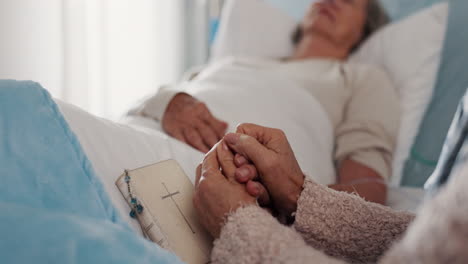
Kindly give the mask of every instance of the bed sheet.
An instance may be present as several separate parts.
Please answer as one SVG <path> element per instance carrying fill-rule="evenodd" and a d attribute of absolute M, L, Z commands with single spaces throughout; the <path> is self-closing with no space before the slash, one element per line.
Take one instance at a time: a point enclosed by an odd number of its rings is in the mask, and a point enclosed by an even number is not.
<path fill-rule="evenodd" d="M 388 193 L 387 205 L 392 208 L 396 210 L 405 211 L 409 211 L 415 213 L 417 213 L 418 210 L 424 202 L 426 197 L 424 189 L 420 188 L 398 187 L 390 187 Z"/>
<path fill-rule="evenodd" d="M 136 220 L 132 219 L 129 215 L 129 210 L 128 206 L 115 185 L 115 182 L 125 169 L 133 169 L 166 160 L 173 159 L 177 160 L 191 181 L 194 182 L 196 168 L 203 158 L 203 154 L 175 140 L 156 130 L 142 127 L 131 127 L 127 125 L 117 123 L 94 116 L 74 106 L 56 99 L 59 108 L 69 125 L 78 138 L 84 151 L 91 162 L 96 173 L 103 183 L 104 188 L 109 195 L 112 202 L 122 217 L 132 228 L 135 232 L 142 233 Z"/>

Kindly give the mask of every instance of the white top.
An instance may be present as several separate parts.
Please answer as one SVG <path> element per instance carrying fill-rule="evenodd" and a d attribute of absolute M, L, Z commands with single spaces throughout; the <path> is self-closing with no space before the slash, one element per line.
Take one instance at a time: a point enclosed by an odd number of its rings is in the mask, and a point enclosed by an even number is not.
<path fill-rule="evenodd" d="M 335 143 L 334 154 L 334 160 L 338 163 L 348 157 L 373 169 L 383 177 L 388 178 L 391 174 L 391 163 L 399 126 L 399 108 L 396 90 L 384 72 L 374 66 L 344 63 L 336 60 L 314 59 L 282 62 L 277 60 L 252 58 L 230 58 L 211 65 L 197 75 L 193 81 L 209 78 L 216 78 L 213 73 L 223 68 L 235 67 L 253 71 L 259 70 L 269 72 L 273 75 L 281 76 L 299 86 L 312 95 L 318 100 L 327 114 L 333 126 Z M 162 87 L 155 95 L 147 100 L 139 107 L 130 113 L 134 114 L 140 114 L 160 121 L 168 104 L 174 95 L 184 91 L 191 83 L 187 83 L 183 85 Z"/>

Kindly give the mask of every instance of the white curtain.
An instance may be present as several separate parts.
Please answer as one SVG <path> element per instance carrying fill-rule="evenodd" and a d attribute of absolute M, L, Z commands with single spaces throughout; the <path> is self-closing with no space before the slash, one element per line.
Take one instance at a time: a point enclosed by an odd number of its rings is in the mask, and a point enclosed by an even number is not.
<path fill-rule="evenodd" d="M 51 92 L 53 96 L 76 105 L 96 115 L 113 119 L 117 118 L 142 96 L 154 92 L 162 84 L 175 82 L 189 66 L 202 63 L 207 59 L 207 27 L 205 23 L 206 5 L 204 0 L 18 0 L 0 0 L 0 35 L 2 39 L 0 49 L 0 78 L 31 79 L 39 82 Z"/>
<path fill-rule="evenodd" d="M 63 62 L 62 49 L 61 0 L 46 0 L 42 1 L 32 0 L 0 0 L 0 79 L 6 79 L 35 80 L 40 82 L 45 86 L 55 95 L 61 96 Z"/>

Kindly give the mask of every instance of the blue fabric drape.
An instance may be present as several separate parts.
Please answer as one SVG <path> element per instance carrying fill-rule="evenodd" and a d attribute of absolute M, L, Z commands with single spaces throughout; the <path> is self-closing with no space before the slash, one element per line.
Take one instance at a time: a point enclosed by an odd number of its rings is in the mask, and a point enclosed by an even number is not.
<path fill-rule="evenodd" d="M 402 185 L 414 187 L 422 187 L 434 170 L 437 164 L 447 133 L 456 111 L 459 102 L 462 98 L 468 86 L 468 28 L 466 25 L 466 10 L 468 10 L 468 1 L 464 0 L 452 0 L 450 3 L 448 24 L 437 81 L 434 90 L 432 99 L 424 117 L 409 157 L 405 164 L 402 181 Z"/>
<path fill-rule="evenodd" d="M 177 257 L 136 235 L 121 218 L 111 202 L 74 134 L 71 130 L 48 93 L 38 83 L 0 80 L 0 243 L 0 263 L 78 263 L 179 263 Z"/>

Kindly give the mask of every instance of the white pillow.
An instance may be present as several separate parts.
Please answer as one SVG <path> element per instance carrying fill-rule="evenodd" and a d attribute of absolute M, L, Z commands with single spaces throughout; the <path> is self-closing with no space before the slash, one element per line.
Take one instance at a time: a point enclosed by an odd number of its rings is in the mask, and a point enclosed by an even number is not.
<path fill-rule="evenodd" d="M 373 36 L 350 58 L 351 62 L 375 64 L 386 70 L 398 89 L 401 101 L 402 119 L 399 137 L 394 160 L 392 182 L 399 184 L 404 163 L 407 158 L 422 119 L 431 97 L 437 74 L 445 33 L 448 10 L 447 2 L 435 5 L 388 26 Z M 224 10 L 220 28 L 213 50 L 213 59 L 218 59 L 228 56 L 246 56 L 275 58 L 286 57 L 292 54 L 293 47 L 290 37 L 297 24 L 293 17 L 261 0 L 230 0 Z"/>
<path fill-rule="evenodd" d="M 388 26 L 368 40 L 350 60 L 355 62 L 375 64 L 386 70 L 393 81 L 399 93 L 402 114 L 400 130 L 393 165 L 392 183 L 399 184 L 403 168 L 418 131 L 421 121 L 430 102 L 438 71 L 446 28 L 448 9 L 448 3 L 440 3 L 424 10 L 398 22 Z"/>
<path fill-rule="evenodd" d="M 217 60 L 232 56 L 237 57 L 253 56 L 258 57 L 271 57 L 275 58 L 288 56 L 293 52 L 293 47 L 290 38 L 297 25 L 297 21 L 281 10 L 261 0 L 228 0 L 225 4 L 222 14 L 218 32 L 211 53 L 211 60 Z"/>

